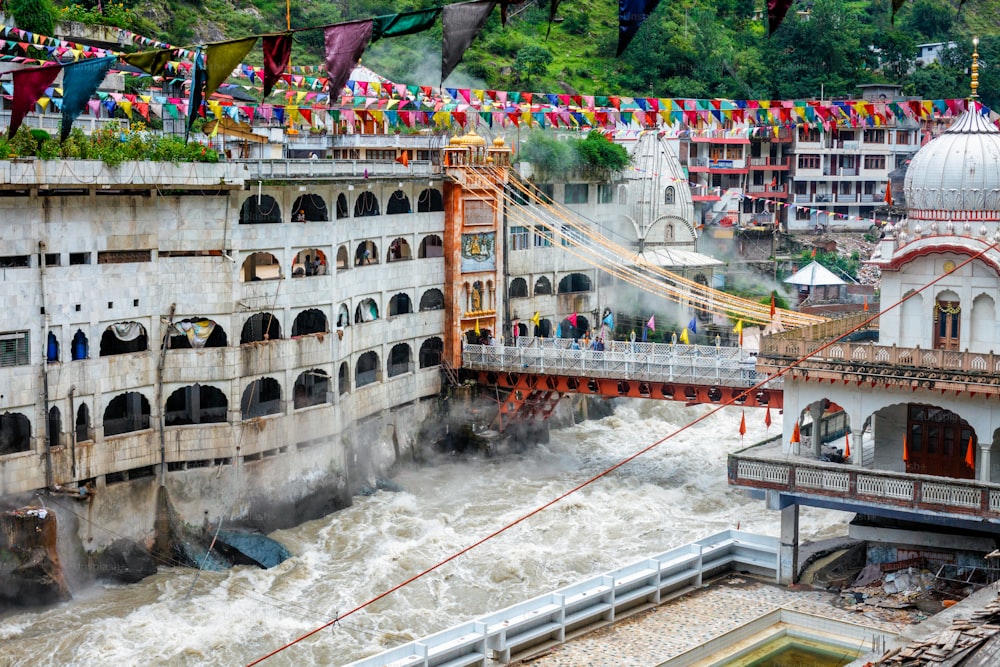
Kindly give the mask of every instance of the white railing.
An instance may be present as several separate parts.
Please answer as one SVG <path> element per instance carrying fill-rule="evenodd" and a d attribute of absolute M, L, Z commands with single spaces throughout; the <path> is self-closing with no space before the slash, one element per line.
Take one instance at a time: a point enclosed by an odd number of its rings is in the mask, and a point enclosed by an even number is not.
<path fill-rule="evenodd" d="M 279 159 L 281 160 L 234 160 L 230 161 L 246 168 L 246 180 L 265 180 L 303 178 L 342 178 L 346 177 L 364 179 L 371 175 L 372 177 L 396 179 L 403 177 L 410 178 L 428 178 L 441 169 L 426 161 L 411 161 L 408 166 L 392 161 L 308 159 L 298 160 Z"/>
<path fill-rule="evenodd" d="M 429 667 L 508 664 L 534 647 L 564 643 L 568 633 L 607 624 L 700 587 L 704 578 L 734 568 L 777 578 L 779 539 L 729 530 L 560 589 L 350 664 L 346 667 Z"/>
<path fill-rule="evenodd" d="M 981 501 L 981 490 L 963 487 L 957 487 L 952 485 L 929 483 L 925 482 L 921 487 L 922 502 L 962 507 L 979 508 Z"/>
<path fill-rule="evenodd" d="M 571 349 L 572 341 L 565 339 L 519 337 L 517 346 L 467 344 L 463 346 L 462 361 L 464 369 L 488 370 L 655 381 L 684 382 L 744 387 L 750 387 L 766 377 L 756 372 L 756 358 L 741 348 L 713 346 L 612 341 L 605 350 Z M 769 389 L 782 386 L 781 378 L 768 383 Z"/>

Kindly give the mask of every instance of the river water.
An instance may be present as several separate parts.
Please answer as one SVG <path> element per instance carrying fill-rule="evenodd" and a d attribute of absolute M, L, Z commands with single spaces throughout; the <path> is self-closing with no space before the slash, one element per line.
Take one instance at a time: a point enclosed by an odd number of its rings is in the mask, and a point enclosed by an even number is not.
<path fill-rule="evenodd" d="M 46 610 L 9 614 L 0 620 L 0 665 L 244 665 L 389 589 L 572 488 L 711 409 L 706 406 L 685 407 L 672 401 L 621 401 L 613 416 L 552 432 L 551 441 L 520 458 L 466 460 L 403 472 L 395 478 L 404 491 L 357 498 L 351 508 L 273 535 L 293 552 L 294 558 L 269 571 L 246 567 L 199 574 L 184 568 L 163 568 L 154 576 L 131 586 L 101 585 L 74 591 L 74 600 Z M 742 409 L 726 408 L 599 480 L 428 575 L 267 660 L 266 665 L 340 665 L 730 527 L 777 536 L 781 516 L 726 485 L 726 454 L 767 436 L 763 410 L 746 409 L 748 431 L 742 444 L 738 432 Z M 804 540 L 844 535 L 849 515 L 803 507 L 799 527 Z M 780 420 L 768 430 L 776 435 Z"/>

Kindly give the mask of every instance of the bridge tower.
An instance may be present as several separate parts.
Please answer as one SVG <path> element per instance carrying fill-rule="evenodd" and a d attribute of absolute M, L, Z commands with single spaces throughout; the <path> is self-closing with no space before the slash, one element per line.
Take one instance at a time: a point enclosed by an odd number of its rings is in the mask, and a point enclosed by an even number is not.
<path fill-rule="evenodd" d="M 452 138 L 448 146 L 444 148 L 444 162 L 447 178 L 444 183 L 445 229 L 444 247 L 445 279 L 444 285 L 445 319 L 443 360 L 457 368 L 462 364 L 462 341 L 477 342 L 491 336 L 499 340 L 503 329 L 504 298 L 506 281 L 504 274 L 504 204 L 502 194 L 506 184 L 511 151 L 499 136 L 488 148 L 486 140 L 473 130 L 464 136 Z"/>

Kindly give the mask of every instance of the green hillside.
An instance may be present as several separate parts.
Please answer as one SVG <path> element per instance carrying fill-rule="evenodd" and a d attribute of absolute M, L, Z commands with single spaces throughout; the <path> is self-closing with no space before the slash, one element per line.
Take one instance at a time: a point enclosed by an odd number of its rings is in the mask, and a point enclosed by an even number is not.
<path fill-rule="evenodd" d="M 511 7 L 509 25 L 502 27 L 498 9 L 447 83 L 452 86 L 512 90 L 666 97 L 698 97 L 795 99 L 854 95 L 857 84 L 881 82 L 902 84 L 905 94 L 925 98 L 947 98 L 968 96 L 972 37 L 979 36 L 981 97 L 991 108 L 1000 105 L 1000 67 L 989 66 L 1000 61 L 1000 0 L 968 0 L 960 9 L 957 0 L 908 0 L 892 23 L 890 0 L 815 0 L 794 5 L 783 25 L 768 38 L 763 0 L 663 0 L 620 59 L 614 57 L 617 35 L 617 3 L 610 0 L 563 0 L 549 34 L 549 0 L 529 0 Z M 96 15 L 97 0 L 79 0 L 74 4 L 57 0 L 7 0 L 10 12 L 54 2 L 59 16 L 75 16 L 87 11 L 91 20 L 115 19 L 119 25 L 180 46 L 284 29 L 286 5 L 282 0 L 165 0 L 160 4 L 129 0 L 104 6 L 104 17 Z M 381 40 L 366 51 L 363 63 L 396 82 L 437 86 L 440 82 L 440 23 L 434 30 L 412 36 Z M 336 2 L 292 0 L 290 16 L 293 29 L 440 5 L 432 0 L 343 0 Z M 297 33 L 294 64 L 322 63 L 322 30 Z M 939 63 L 916 67 L 917 44 L 954 41 L 956 48 L 944 50 Z"/>

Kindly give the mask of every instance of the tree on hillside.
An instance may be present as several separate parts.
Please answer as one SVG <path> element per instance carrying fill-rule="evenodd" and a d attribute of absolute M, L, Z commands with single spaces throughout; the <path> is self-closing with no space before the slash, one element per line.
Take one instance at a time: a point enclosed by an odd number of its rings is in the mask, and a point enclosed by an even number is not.
<path fill-rule="evenodd" d="M 519 50 L 514 62 L 513 69 L 517 73 L 519 82 L 527 82 L 547 74 L 547 70 L 553 59 L 552 53 L 544 47 L 531 44 Z"/>

